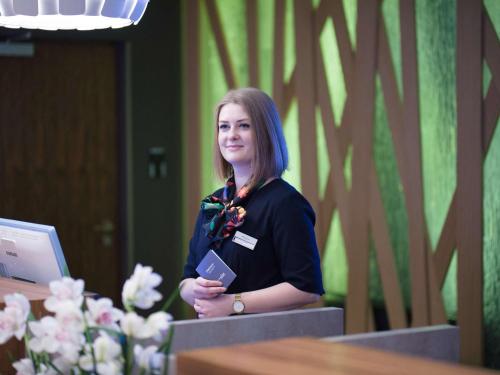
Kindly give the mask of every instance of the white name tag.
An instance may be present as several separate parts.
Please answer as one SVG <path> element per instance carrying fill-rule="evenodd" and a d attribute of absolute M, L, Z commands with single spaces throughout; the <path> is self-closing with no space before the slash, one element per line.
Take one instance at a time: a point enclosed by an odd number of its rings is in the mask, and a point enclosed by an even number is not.
<path fill-rule="evenodd" d="M 232 241 L 241 245 L 249 249 L 254 250 L 255 247 L 258 240 L 257 239 L 243 233 L 239 231 L 236 231 L 236 232 L 232 240 Z"/>

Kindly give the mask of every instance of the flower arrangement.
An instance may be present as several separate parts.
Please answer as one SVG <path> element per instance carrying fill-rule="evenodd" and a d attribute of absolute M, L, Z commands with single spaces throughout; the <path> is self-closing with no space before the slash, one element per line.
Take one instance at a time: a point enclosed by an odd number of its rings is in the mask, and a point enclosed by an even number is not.
<path fill-rule="evenodd" d="M 84 297 L 84 282 L 67 277 L 51 282 L 49 286 L 52 295 L 44 301 L 44 308 L 52 314 L 37 321 L 31 312 L 30 304 L 26 297 L 18 292 L 4 296 L 5 308 L 0 313 L 0 345 L 14 337 L 25 342 L 26 358 L 15 361 L 13 365 L 18 374 L 26 375 L 79 374 L 166 374 L 168 370 L 168 356 L 173 335 L 173 328 L 170 324 L 172 316 L 165 312 L 178 295 L 177 289 L 169 297 L 160 311 L 151 314 L 145 318 L 136 313 L 135 309 L 150 309 L 163 296 L 155 289 L 163 279 L 149 267 L 137 264 L 133 274 L 125 283 L 122 290 L 122 300 L 125 311 L 115 308 L 110 298 L 93 299 Z M 158 344 L 145 347 L 141 344 L 147 339 Z"/>

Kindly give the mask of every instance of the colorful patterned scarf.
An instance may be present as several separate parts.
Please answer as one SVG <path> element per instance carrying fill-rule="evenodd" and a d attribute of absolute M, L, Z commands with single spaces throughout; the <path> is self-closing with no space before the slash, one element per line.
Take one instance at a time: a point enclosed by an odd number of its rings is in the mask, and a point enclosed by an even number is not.
<path fill-rule="evenodd" d="M 236 188 L 234 177 L 230 177 L 227 181 L 223 191 L 222 199 L 212 195 L 207 197 L 202 200 L 201 205 L 202 210 L 209 219 L 203 226 L 205 234 L 211 241 L 211 245 L 216 248 L 219 248 L 225 238 L 229 237 L 235 230 L 235 229 L 243 224 L 246 214 L 246 210 L 240 206 L 246 203 L 254 191 L 258 190 L 262 186 L 261 182 L 249 190 L 245 184 L 235 196 Z"/>

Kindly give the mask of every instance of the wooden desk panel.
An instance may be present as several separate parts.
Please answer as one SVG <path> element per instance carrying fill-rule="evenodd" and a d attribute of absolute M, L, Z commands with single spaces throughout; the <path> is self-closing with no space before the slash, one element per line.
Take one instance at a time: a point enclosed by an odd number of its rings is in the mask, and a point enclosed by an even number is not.
<path fill-rule="evenodd" d="M 253 374 L 289 374 L 293 375 L 316 374 L 352 374 L 385 375 L 389 374 L 400 375 L 406 374 L 443 375 L 451 375 L 498 374 L 500 373 L 484 369 L 441 362 L 338 343 L 332 343 L 311 338 L 290 338 L 284 339 L 247 344 L 177 353 L 177 369 L 179 375 L 195 375 L 202 374 L 206 375 Z"/>

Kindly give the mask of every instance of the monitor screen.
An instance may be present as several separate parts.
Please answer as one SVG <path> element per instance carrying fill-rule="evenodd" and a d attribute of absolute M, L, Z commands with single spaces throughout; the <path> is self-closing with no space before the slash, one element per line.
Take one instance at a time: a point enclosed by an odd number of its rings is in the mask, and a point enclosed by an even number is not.
<path fill-rule="evenodd" d="M 33 283 L 46 285 L 51 281 L 59 279 L 64 276 L 69 276 L 69 272 L 55 228 L 50 226 L 19 221 L 0 218 L 0 276 Z"/>

